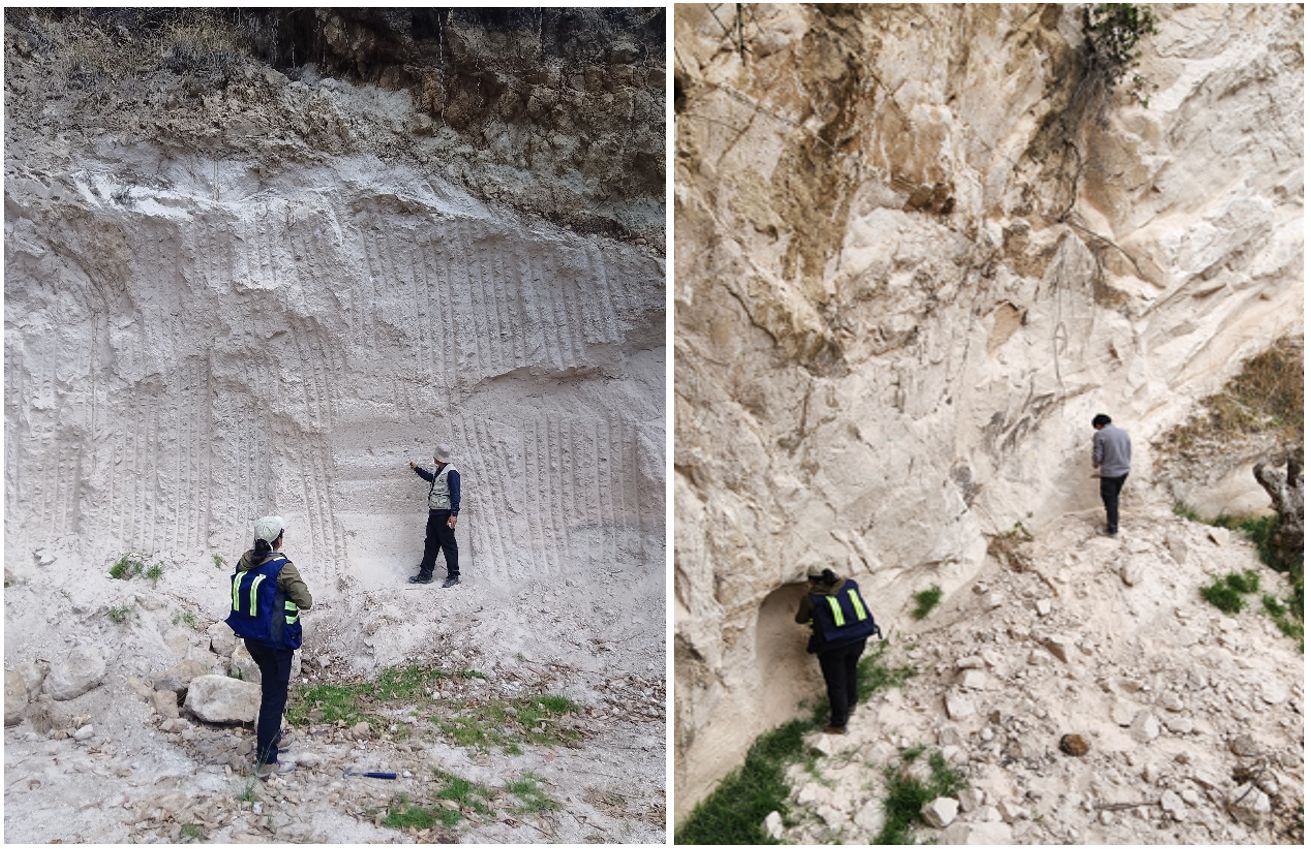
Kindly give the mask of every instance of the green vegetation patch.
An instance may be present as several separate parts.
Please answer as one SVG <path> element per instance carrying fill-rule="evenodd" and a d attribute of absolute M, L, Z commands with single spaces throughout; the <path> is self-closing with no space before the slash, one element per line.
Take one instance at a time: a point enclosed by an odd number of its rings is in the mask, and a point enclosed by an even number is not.
<path fill-rule="evenodd" d="M 1208 520 L 1186 505 L 1177 502 L 1173 512 L 1187 519 L 1240 532 L 1252 542 L 1262 563 L 1273 570 L 1286 576 L 1290 594 L 1282 600 L 1268 594 L 1262 598 L 1262 609 L 1271 616 L 1280 631 L 1304 648 L 1304 561 L 1299 555 L 1290 561 L 1283 558 L 1274 544 L 1274 536 L 1279 524 L 1279 517 L 1273 513 L 1256 516 L 1236 517 L 1222 514 Z M 1203 598 L 1226 613 L 1237 614 L 1247 607 L 1242 595 L 1256 592 L 1259 588 L 1259 577 L 1255 571 L 1249 570 L 1242 573 L 1232 573 L 1201 589 Z"/>
<path fill-rule="evenodd" d="M 520 778 L 513 781 L 506 787 L 507 792 L 518 799 L 519 803 L 516 809 L 516 813 L 540 813 L 558 809 L 559 805 L 545 793 L 541 786 L 541 778 L 533 773 L 529 772 L 523 774 Z"/>
<path fill-rule="evenodd" d="M 1126 75 L 1130 76 L 1127 92 L 1144 107 L 1148 104 L 1146 80 L 1135 71 L 1141 55 L 1140 41 L 1146 36 L 1157 33 L 1155 16 L 1150 6 L 1125 3 L 1088 4 L 1084 9 L 1084 25 L 1085 47 L 1089 74 L 1109 86 L 1116 86 Z"/>
<path fill-rule="evenodd" d="M 428 807 L 421 805 L 412 804 L 407 796 L 402 794 L 396 798 L 382 819 L 382 824 L 388 828 L 420 831 L 430 829 L 436 824 L 443 813 L 449 815 L 444 819 L 451 819 L 450 826 L 459 820 L 458 811 Z"/>
<path fill-rule="evenodd" d="M 296 726 L 302 726 L 312 721 L 331 723 L 342 722 L 351 726 L 362 719 L 365 709 L 362 687 L 368 685 L 334 684 L 322 684 L 302 689 L 296 688 L 289 699 L 285 714 L 289 724 Z"/>
<path fill-rule="evenodd" d="M 886 819 L 882 830 L 871 842 L 875 844 L 908 844 L 913 842 L 911 830 L 916 823 L 922 822 L 920 811 L 927 802 L 942 796 L 956 796 L 966 785 L 963 775 L 949 764 L 941 753 L 936 751 L 929 755 L 929 776 L 927 780 L 916 776 L 911 769 L 927 748 L 920 745 L 902 751 L 897 761 L 884 769 L 887 795 L 883 805 Z"/>
<path fill-rule="evenodd" d="M 1214 579 L 1212 583 L 1201 588 L 1201 593 L 1204 599 L 1223 612 L 1234 615 L 1242 611 L 1245 607 L 1245 602 L 1241 593 L 1224 577 Z"/>
<path fill-rule="evenodd" d="M 912 617 L 917 620 L 923 620 L 939 603 L 942 597 L 942 590 L 938 585 L 934 585 L 929 588 L 914 594 L 915 606 L 911 613 Z"/>
<path fill-rule="evenodd" d="M 762 829 L 764 818 L 772 811 L 785 809 L 789 791 L 785 776 L 787 767 L 796 762 L 812 768 L 816 756 L 804 746 L 804 736 L 814 728 L 816 723 L 823 723 L 826 712 L 821 698 L 811 722 L 800 719 L 790 721 L 758 737 L 749 750 L 743 764 L 722 780 L 712 793 L 698 804 L 675 833 L 675 844 L 776 844 Z M 858 666 L 858 690 L 862 702 L 878 690 L 899 685 L 914 673 L 907 667 L 889 668 L 881 662 L 889 644 L 885 640 L 863 658 Z"/>
<path fill-rule="evenodd" d="M 203 841 L 206 836 L 206 832 L 200 824 L 196 823 L 186 823 L 180 827 L 179 837 L 182 842 L 194 842 Z"/>
<path fill-rule="evenodd" d="M 494 798 L 494 792 L 489 788 L 450 773 L 436 771 L 441 783 L 435 798 L 456 802 L 461 808 L 488 815 L 491 811 L 487 803 Z"/>
<path fill-rule="evenodd" d="M 538 776 L 528 773 L 508 784 L 503 791 L 439 770 L 433 770 L 437 780 L 436 789 L 427 800 L 413 800 L 405 793 L 395 797 L 380 820 L 381 824 L 389 828 L 421 832 L 439 825 L 452 829 L 469 814 L 491 816 L 497 803 L 508 795 L 517 799 L 516 813 L 541 812 L 555 810 L 560 807 L 541 790 Z"/>
<path fill-rule="evenodd" d="M 109 619 L 116 624 L 124 624 L 130 620 L 135 618 L 136 614 L 132 605 L 121 605 L 108 608 L 107 613 Z"/>
<path fill-rule="evenodd" d="M 164 566 L 160 561 L 148 565 L 146 556 L 135 553 L 126 553 L 118 558 L 109 568 L 109 576 L 114 579 L 121 580 L 128 580 L 138 577 L 144 577 L 152 582 L 152 586 L 157 585 L 164 572 Z"/>
<path fill-rule="evenodd" d="M 431 717 L 432 721 L 458 745 L 487 751 L 497 747 L 511 754 L 521 753 L 523 744 L 549 746 L 573 744 L 582 739 L 581 733 L 566 724 L 565 717 L 581 712 L 581 707 L 566 697 L 552 694 L 535 694 L 510 699 L 496 698 L 481 702 L 459 702 L 444 700 L 441 705 L 448 711 Z"/>
<path fill-rule="evenodd" d="M 146 568 L 145 560 L 138 555 L 128 553 L 123 555 L 111 565 L 109 572 L 110 578 L 121 580 L 128 580 L 142 574 Z"/>
<path fill-rule="evenodd" d="M 449 673 L 437 668 L 412 665 L 385 668 L 374 679 L 352 682 L 323 684 L 293 691 L 285 713 L 289 723 L 298 726 L 317 721 L 330 723 L 341 722 L 350 725 L 366 720 L 373 724 L 380 724 L 385 720 L 372 712 L 382 707 L 408 704 L 427 703 L 428 692 L 440 681 L 449 677 Z"/>

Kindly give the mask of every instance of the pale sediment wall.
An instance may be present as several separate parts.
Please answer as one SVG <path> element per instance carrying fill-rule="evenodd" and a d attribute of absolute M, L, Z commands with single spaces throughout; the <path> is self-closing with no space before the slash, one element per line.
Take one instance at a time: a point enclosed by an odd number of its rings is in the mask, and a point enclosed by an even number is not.
<path fill-rule="evenodd" d="M 1140 72 L 1149 86 L 1147 107 L 1093 85 L 1079 56 L 1083 38 L 1078 6 L 973 6 L 753 7 L 740 48 L 705 6 L 684 6 L 677 12 L 676 307 L 676 776 L 680 817 L 738 762 L 752 739 L 766 728 L 757 634 L 762 600 L 800 575 L 803 558 L 816 557 L 860 578 L 879 617 L 896 622 L 910 594 L 934 582 L 949 593 L 968 580 L 984 560 L 988 536 L 1100 506 L 1088 459 L 1091 416 L 1107 411 L 1135 437 L 1135 472 L 1126 496 L 1154 486 L 1151 443 L 1238 370 L 1243 358 L 1302 330 L 1302 19 L 1298 6 L 1159 7 L 1158 32 L 1143 39 Z M 1240 467 L 1248 457 L 1216 458 Z"/>

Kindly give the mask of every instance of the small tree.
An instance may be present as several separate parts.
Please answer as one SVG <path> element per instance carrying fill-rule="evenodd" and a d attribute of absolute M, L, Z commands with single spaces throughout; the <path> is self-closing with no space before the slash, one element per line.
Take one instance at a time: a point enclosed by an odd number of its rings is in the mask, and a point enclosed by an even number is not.
<path fill-rule="evenodd" d="M 1141 56 L 1140 41 L 1144 36 L 1156 33 L 1156 18 L 1150 7 L 1124 3 L 1105 3 L 1087 6 L 1084 10 L 1084 31 L 1090 74 L 1103 80 L 1109 88 L 1114 88 L 1137 64 Z M 1144 106 L 1148 104 L 1146 81 L 1142 76 L 1133 71 L 1128 88 L 1129 95 Z"/>

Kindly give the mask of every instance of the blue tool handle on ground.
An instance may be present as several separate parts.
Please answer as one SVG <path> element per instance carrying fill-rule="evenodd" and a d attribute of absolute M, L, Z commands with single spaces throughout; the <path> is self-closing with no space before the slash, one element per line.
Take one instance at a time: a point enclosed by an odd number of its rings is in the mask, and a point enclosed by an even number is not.
<path fill-rule="evenodd" d="M 368 777 L 393 780 L 397 778 L 397 774 L 393 772 L 365 772 L 360 774 L 364 777 Z"/>

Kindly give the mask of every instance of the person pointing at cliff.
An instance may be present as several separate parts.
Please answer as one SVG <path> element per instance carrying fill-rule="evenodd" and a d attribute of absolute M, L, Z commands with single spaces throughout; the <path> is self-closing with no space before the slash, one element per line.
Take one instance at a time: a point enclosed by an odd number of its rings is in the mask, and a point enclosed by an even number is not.
<path fill-rule="evenodd" d="M 450 464 L 451 449 L 447 444 L 437 445 L 434 454 L 436 468 L 432 473 L 410 461 L 409 468 L 431 484 L 427 499 L 429 508 L 423 557 L 417 575 L 408 578 L 411 583 L 427 584 L 432 582 L 436 557 L 439 550 L 443 553 L 447 568 L 447 576 L 442 586 L 448 589 L 459 582 L 458 549 L 455 536 L 461 497 L 461 479 L 458 471 Z"/>
<path fill-rule="evenodd" d="M 1100 494 L 1106 513 L 1106 526 L 1102 533 L 1113 538 L 1118 532 L 1119 508 L 1119 496 L 1130 470 L 1131 452 L 1131 442 L 1127 432 L 1113 425 L 1110 416 L 1100 412 L 1091 420 L 1094 431 L 1092 453 L 1092 463 L 1095 470 L 1094 476 L 1100 478 Z"/>

